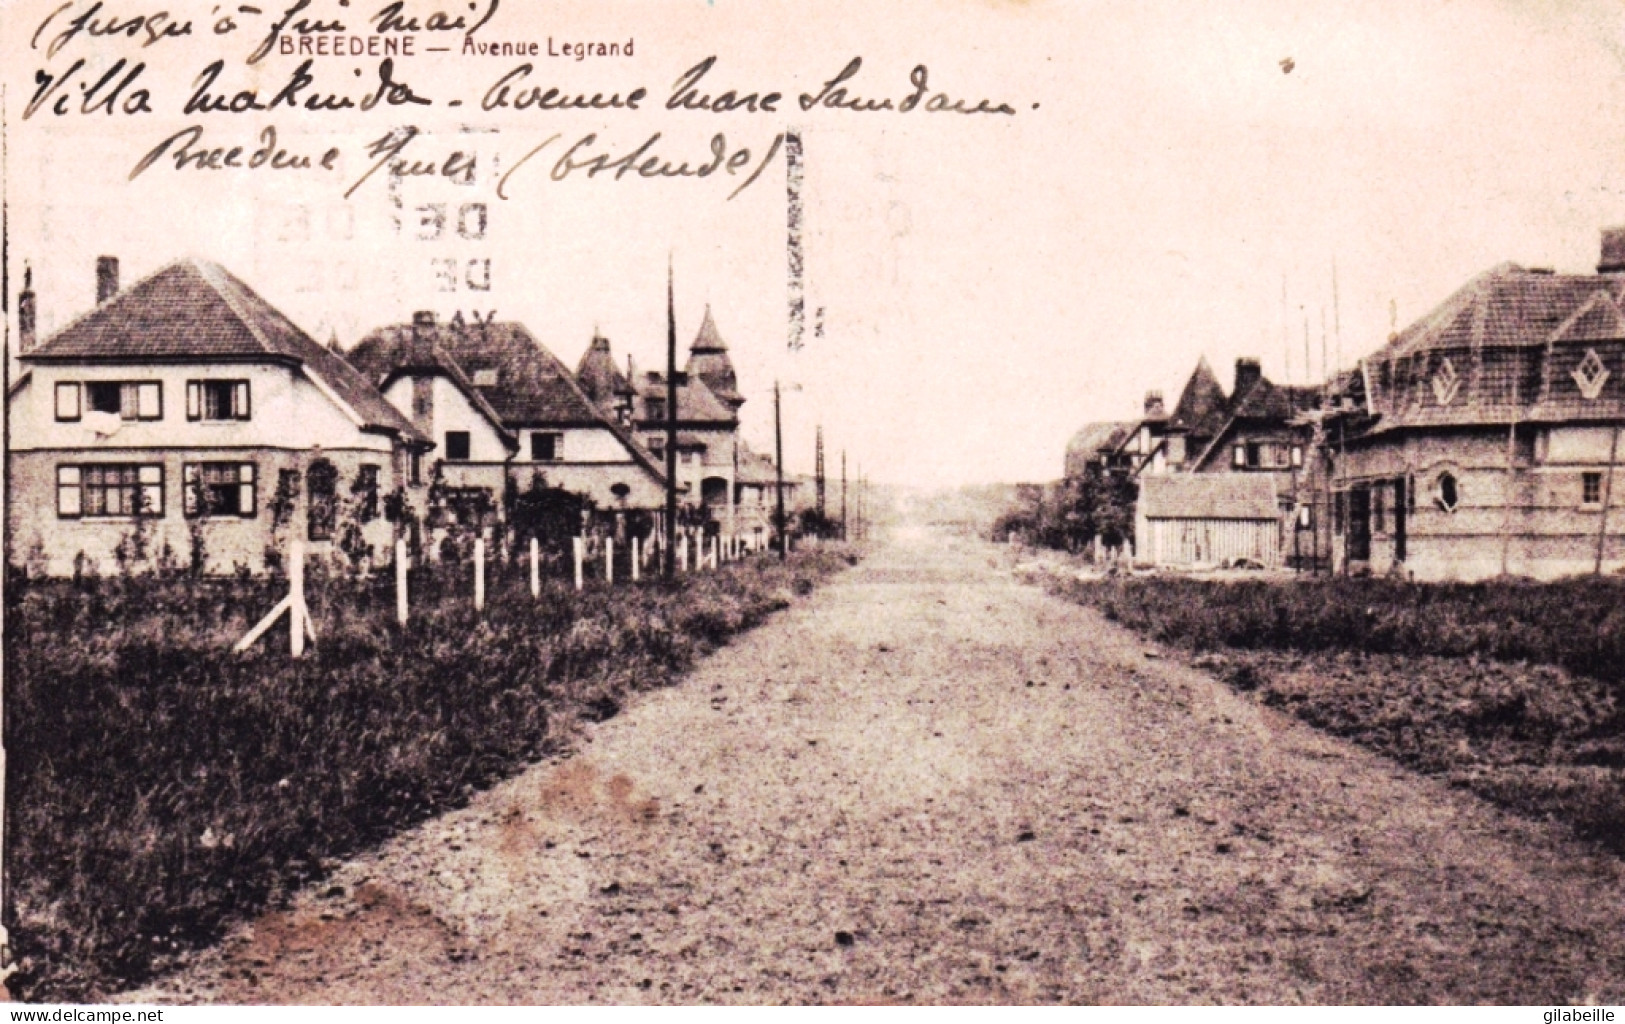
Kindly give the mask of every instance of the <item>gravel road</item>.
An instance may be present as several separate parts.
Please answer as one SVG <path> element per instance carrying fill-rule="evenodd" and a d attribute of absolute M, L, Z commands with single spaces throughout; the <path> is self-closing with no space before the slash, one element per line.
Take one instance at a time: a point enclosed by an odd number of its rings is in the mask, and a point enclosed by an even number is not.
<path fill-rule="evenodd" d="M 1172 1003 L 1625 1002 L 1625 883 L 1618 860 L 1252 703 L 1093 613 L 1015 582 L 996 548 L 902 530 L 861 565 L 705 661 L 677 687 L 637 697 L 616 719 L 584 728 L 573 757 L 539 766 L 335 871 L 331 877 L 128 1000 L 191 1003 L 821 1003 L 825 1002 Z"/>

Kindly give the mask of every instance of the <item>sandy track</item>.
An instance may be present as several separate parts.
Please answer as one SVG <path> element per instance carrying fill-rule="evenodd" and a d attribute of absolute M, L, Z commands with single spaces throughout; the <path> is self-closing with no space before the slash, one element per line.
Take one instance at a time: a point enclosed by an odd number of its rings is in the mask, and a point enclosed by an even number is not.
<path fill-rule="evenodd" d="M 1617 861 L 1254 704 L 1093 614 L 1013 582 L 990 548 L 908 533 L 804 602 L 709 658 L 678 687 L 637 698 L 620 717 L 590 728 L 573 759 L 541 765 L 340 869 L 330 879 L 132 999 L 166 1002 L 470 1003 L 699 1002 L 1625 1002 L 1625 882 Z"/>

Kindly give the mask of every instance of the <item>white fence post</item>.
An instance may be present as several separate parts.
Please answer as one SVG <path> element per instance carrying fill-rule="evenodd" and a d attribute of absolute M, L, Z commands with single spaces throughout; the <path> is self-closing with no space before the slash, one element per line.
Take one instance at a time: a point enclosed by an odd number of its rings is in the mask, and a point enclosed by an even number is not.
<path fill-rule="evenodd" d="M 474 600 L 476 611 L 482 611 L 485 603 L 485 546 L 483 538 L 476 538 L 474 543 L 475 581 L 475 589 Z"/>
<path fill-rule="evenodd" d="M 640 564 L 641 546 L 639 537 L 633 536 L 630 541 L 631 545 L 630 554 L 631 581 L 636 582 L 640 580 Z"/>
<path fill-rule="evenodd" d="M 572 544 L 574 559 L 574 578 L 575 588 L 578 592 L 583 589 L 584 584 L 583 565 L 585 557 L 585 538 L 580 536 L 572 537 Z"/>
<path fill-rule="evenodd" d="M 537 538 L 533 536 L 529 540 L 530 574 L 529 578 L 530 590 L 533 598 L 538 597 L 540 588 L 539 565 L 539 543 Z"/>
<path fill-rule="evenodd" d="M 679 571 L 687 571 L 688 536 L 686 531 L 679 535 L 678 541 L 677 560 Z"/>
<path fill-rule="evenodd" d="M 398 622 L 404 627 L 408 621 L 408 588 L 406 554 L 406 543 L 404 539 L 397 539 L 395 546 L 396 606 Z"/>
<path fill-rule="evenodd" d="M 604 555 L 605 577 L 607 583 L 613 584 L 614 580 L 614 568 L 613 561 L 614 541 L 612 537 L 606 537 L 604 545 Z"/>
<path fill-rule="evenodd" d="M 305 645 L 305 620 L 308 615 L 304 597 L 304 549 L 303 542 L 296 540 L 292 542 L 290 556 L 290 640 L 291 654 L 295 659 L 303 656 Z"/>

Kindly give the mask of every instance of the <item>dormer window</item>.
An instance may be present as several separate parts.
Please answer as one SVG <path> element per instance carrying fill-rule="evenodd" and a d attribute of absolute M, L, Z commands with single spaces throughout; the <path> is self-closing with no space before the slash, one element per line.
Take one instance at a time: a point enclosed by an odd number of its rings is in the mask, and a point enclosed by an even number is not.
<path fill-rule="evenodd" d="M 493 368 L 483 368 L 474 370 L 472 382 L 475 387 L 486 388 L 498 386 L 498 371 Z"/>

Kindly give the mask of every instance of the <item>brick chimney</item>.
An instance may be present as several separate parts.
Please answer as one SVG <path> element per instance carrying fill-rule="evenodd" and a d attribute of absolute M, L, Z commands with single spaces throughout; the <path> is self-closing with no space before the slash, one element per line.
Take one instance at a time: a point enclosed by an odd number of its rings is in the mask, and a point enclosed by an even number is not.
<path fill-rule="evenodd" d="M 1625 226 L 1602 228 L 1599 261 L 1597 268 L 1598 274 L 1611 274 L 1625 271 Z"/>
<path fill-rule="evenodd" d="M 1235 367 L 1235 380 L 1233 392 L 1233 398 L 1243 397 L 1262 377 L 1260 361 L 1256 358 L 1246 357 L 1241 357 L 1236 360 Z"/>
<path fill-rule="evenodd" d="M 119 289 L 119 259 L 113 256 L 98 256 L 96 264 L 96 299 L 98 306 L 115 295 Z"/>
<path fill-rule="evenodd" d="M 18 298 L 18 310 L 19 352 L 31 351 L 36 345 L 36 297 L 31 285 L 32 281 L 32 269 L 25 264 L 23 286 Z"/>
<path fill-rule="evenodd" d="M 1144 404 L 1144 419 L 1162 419 L 1166 417 L 1162 391 L 1153 390 L 1146 393 Z"/>

